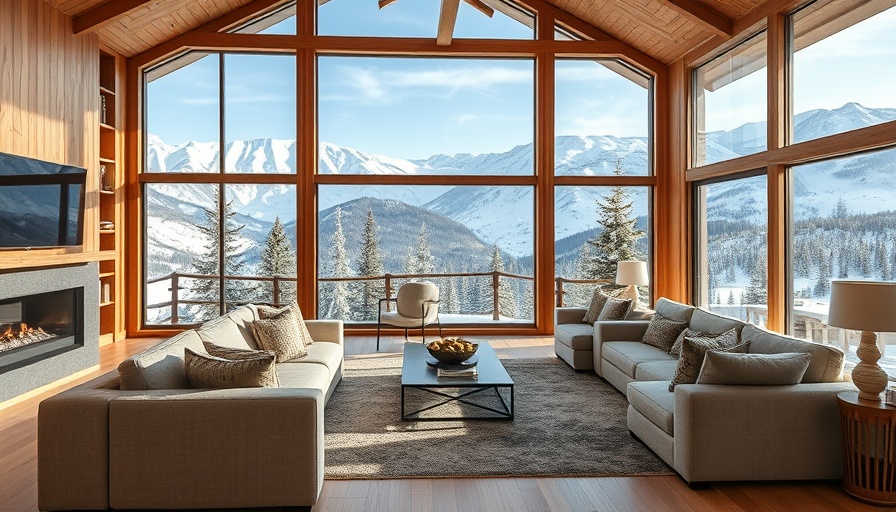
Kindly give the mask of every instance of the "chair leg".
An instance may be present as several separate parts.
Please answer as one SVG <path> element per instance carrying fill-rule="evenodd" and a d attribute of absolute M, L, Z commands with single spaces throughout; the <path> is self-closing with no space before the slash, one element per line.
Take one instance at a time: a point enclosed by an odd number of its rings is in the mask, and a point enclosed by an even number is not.
<path fill-rule="evenodd" d="M 405 341 L 407 342 L 409 341 L 408 334 L 408 329 L 406 328 L 404 329 L 405 335 Z"/>
<path fill-rule="evenodd" d="M 378 324 L 377 329 L 377 338 L 376 347 L 377 353 L 380 349 L 380 324 Z"/>
<path fill-rule="evenodd" d="M 421 329 L 422 343 L 425 344 L 425 322 L 423 319 L 421 322 Z"/>

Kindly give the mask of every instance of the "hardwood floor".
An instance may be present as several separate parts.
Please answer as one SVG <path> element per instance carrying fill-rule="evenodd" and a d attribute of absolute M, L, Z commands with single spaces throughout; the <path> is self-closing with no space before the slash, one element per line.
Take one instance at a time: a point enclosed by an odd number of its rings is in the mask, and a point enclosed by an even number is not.
<path fill-rule="evenodd" d="M 838 482 L 716 484 L 705 490 L 692 491 L 676 476 L 560 478 L 477 478 L 326 481 L 319 501 L 311 510 L 318 512 L 382 511 L 387 512 L 424 512 L 615 511 L 649 512 L 660 511 L 843 511 L 884 510 L 857 502 L 841 491 Z M 0 410 L 0 512 L 32 512 L 37 510 L 36 457 L 36 419 L 38 404 L 43 399 L 116 368 L 119 361 L 156 343 L 156 339 L 134 339 L 101 348 L 100 370 L 75 381 L 49 390 L 25 401 Z M 500 356 L 517 358 L 553 356 L 552 338 L 507 338 L 490 341 Z M 346 340 L 346 355 L 360 357 L 375 353 L 375 337 L 351 337 Z M 400 336 L 383 339 L 381 352 L 400 352 L 403 340 Z"/>

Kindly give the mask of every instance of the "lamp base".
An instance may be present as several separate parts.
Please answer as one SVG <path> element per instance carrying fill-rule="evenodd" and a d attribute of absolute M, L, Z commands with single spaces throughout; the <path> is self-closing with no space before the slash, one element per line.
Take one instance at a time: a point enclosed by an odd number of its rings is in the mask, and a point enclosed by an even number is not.
<path fill-rule="evenodd" d="M 876 343 L 877 336 L 874 332 L 862 331 L 860 343 L 856 351 L 860 361 L 851 372 L 853 382 L 859 390 L 858 398 L 866 400 L 881 401 L 880 394 L 886 388 L 888 381 L 887 373 L 876 364 L 881 355 Z"/>
<path fill-rule="evenodd" d="M 618 297 L 623 299 L 627 298 L 632 300 L 631 310 L 635 310 L 640 304 L 640 299 L 636 285 L 628 285 L 625 289 L 618 294 Z"/>

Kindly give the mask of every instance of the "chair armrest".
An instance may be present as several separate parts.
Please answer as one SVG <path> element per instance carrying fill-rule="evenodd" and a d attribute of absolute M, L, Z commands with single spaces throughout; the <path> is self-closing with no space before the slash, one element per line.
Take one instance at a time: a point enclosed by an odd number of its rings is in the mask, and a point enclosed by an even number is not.
<path fill-rule="evenodd" d="M 674 467 L 688 482 L 743 480 L 837 479 L 842 477 L 840 423 L 837 393 L 856 389 L 849 381 L 781 386 L 745 386 L 682 384 L 675 387 L 674 438 Z"/>
<path fill-rule="evenodd" d="M 594 333 L 595 343 L 600 343 L 614 341 L 624 341 L 641 342 L 646 332 L 650 322 L 643 320 L 611 320 L 607 321 L 599 321 L 594 323 Z"/>
<path fill-rule="evenodd" d="M 587 308 L 577 307 L 559 307 L 555 309 L 554 322 L 554 326 L 566 324 L 580 324 L 585 323 L 583 319 L 586 312 L 587 312 Z"/>
<path fill-rule="evenodd" d="M 316 342 L 330 342 L 344 345 L 344 325 L 342 320 L 306 320 L 305 322 L 312 339 Z"/>
<path fill-rule="evenodd" d="M 122 397 L 111 402 L 109 412 L 109 500 L 111 508 L 152 508 L 175 509 L 314 505 L 323 483 L 324 393 L 317 389 L 283 388 L 241 388 L 216 390 L 192 390 L 189 394 Z"/>

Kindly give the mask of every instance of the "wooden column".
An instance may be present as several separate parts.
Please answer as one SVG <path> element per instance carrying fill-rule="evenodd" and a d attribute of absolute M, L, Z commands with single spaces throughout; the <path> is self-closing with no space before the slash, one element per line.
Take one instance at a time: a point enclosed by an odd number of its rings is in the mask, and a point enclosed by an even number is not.
<path fill-rule="evenodd" d="M 787 193 L 786 180 L 787 167 L 778 163 L 767 166 L 768 221 L 767 244 L 767 305 L 768 315 L 766 328 L 780 332 L 787 332 L 787 312 L 790 302 L 787 297 L 788 283 L 787 263 L 788 243 L 785 201 Z M 769 150 L 775 150 L 785 146 L 789 121 L 789 103 L 786 92 L 786 51 L 785 18 L 783 14 L 773 14 L 768 17 L 767 40 L 767 91 L 768 95 L 767 128 L 767 145 Z"/>
<path fill-rule="evenodd" d="M 306 318 L 317 318 L 317 218 L 315 177 L 317 172 L 316 97 L 316 51 L 310 48 L 297 49 L 297 131 L 296 135 L 297 161 L 296 220 L 297 272 L 297 301 Z M 316 2 L 297 2 L 297 35 L 302 36 L 312 36 L 315 31 Z"/>
<path fill-rule="evenodd" d="M 554 100 L 555 88 L 555 57 L 553 53 L 544 52 L 536 54 L 535 67 L 535 146 L 536 150 L 535 163 L 536 180 L 535 195 L 535 232 L 534 269 L 536 278 L 534 283 L 535 315 L 536 330 L 542 333 L 553 334 L 553 326 L 555 254 L 554 215 L 554 174 L 555 104 Z M 553 40 L 554 17 L 540 12 L 537 18 L 536 39 L 541 40 Z"/>

